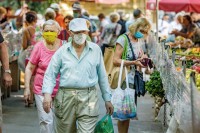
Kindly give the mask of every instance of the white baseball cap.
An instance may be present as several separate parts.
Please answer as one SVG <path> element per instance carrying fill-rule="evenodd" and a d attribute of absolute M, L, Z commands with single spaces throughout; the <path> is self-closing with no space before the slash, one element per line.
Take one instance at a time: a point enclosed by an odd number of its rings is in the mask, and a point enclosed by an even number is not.
<path fill-rule="evenodd" d="M 86 19 L 82 18 L 76 18 L 72 20 L 71 20 L 69 24 L 69 30 L 72 31 L 76 32 L 79 31 L 89 31 L 86 21 Z"/>

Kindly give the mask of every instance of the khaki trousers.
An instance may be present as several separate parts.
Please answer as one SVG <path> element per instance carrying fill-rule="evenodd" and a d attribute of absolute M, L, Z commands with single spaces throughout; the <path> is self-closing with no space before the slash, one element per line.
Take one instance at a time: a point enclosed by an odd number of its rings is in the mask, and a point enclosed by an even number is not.
<path fill-rule="evenodd" d="M 55 120 L 54 118 L 55 126 L 55 133 L 93 133 L 98 119 L 99 111 L 98 113 L 99 107 L 97 91 L 96 87 L 92 87 L 90 88 L 80 89 L 76 89 L 60 88 L 54 100 L 54 104 Z"/>

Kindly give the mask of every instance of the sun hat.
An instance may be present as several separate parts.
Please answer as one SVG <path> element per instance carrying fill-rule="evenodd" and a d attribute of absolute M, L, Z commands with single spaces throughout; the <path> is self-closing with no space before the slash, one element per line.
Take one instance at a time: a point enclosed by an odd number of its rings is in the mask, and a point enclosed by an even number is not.
<path fill-rule="evenodd" d="M 86 19 L 82 18 L 76 18 L 72 20 L 71 20 L 69 24 L 69 30 L 72 31 L 76 32 L 79 31 L 89 31 L 87 24 Z"/>

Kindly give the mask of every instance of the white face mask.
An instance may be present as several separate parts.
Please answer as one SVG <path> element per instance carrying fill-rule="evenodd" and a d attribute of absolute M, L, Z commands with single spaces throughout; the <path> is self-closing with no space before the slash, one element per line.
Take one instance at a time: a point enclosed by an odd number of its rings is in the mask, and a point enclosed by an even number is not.
<path fill-rule="evenodd" d="M 74 34 L 73 39 L 76 44 L 81 45 L 85 43 L 87 36 L 87 35 L 83 33 L 78 33 L 80 34 Z"/>

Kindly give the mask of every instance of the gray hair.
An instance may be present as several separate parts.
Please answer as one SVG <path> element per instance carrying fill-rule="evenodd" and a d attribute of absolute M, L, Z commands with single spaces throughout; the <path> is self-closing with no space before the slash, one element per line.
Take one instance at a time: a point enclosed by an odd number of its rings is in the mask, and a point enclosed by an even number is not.
<path fill-rule="evenodd" d="M 47 8 L 44 15 L 46 20 L 53 19 L 55 19 L 56 15 L 55 11 L 51 8 Z"/>
<path fill-rule="evenodd" d="M 45 23 L 43 25 L 43 31 L 45 27 L 47 25 L 55 25 L 58 30 L 60 31 L 61 29 L 60 25 L 55 21 L 50 19 L 50 20 L 45 21 Z"/>

